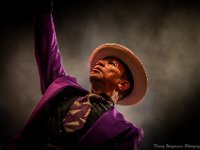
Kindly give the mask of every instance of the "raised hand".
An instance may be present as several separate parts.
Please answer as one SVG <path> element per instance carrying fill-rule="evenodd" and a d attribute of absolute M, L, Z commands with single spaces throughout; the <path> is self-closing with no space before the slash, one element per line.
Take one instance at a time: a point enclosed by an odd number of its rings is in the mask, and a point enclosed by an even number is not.
<path fill-rule="evenodd" d="M 33 13 L 36 14 L 51 14 L 53 10 L 53 0 L 32 0 L 33 6 Z"/>

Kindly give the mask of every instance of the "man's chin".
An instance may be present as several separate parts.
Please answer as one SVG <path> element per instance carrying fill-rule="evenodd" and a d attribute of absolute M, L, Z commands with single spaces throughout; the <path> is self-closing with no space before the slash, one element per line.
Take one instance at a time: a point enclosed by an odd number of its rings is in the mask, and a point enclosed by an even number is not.
<path fill-rule="evenodd" d="M 102 81 L 103 78 L 102 77 L 100 74 L 90 74 L 90 82 L 93 83 L 97 82 Z"/>

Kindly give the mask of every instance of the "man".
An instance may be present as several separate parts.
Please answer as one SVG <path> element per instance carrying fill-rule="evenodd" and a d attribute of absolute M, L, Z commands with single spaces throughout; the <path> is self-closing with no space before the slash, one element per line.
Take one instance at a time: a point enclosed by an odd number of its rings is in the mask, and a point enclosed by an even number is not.
<path fill-rule="evenodd" d="M 117 111 L 114 106 L 115 104 L 124 105 L 134 105 L 143 99 L 147 89 L 147 79 L 143 65 L 136 55 L 126 47 L 119 44 L 111 43 L 102 44 L 94 50 L 90 57 L 90 74 L 91 90 L 87 91 L 81 87 L 74 77 L 69 76 L 65 71 L 63 67 L 58 45 L 56 35 L 52 14 L 52 8 L 48 9 L 48 6 L 52 6 L 52 2 L 39 7 L 39 12 L 35 17 L 35 54 L 40 76 L 41 86 L 43 97 L 37 105 L 29 118 L 25 126 L 19 133 L 16 149 L 23 150 L 27 149 L 36 150 L 54 150 L 77 149 L 95 150 L 99 149 L 122 150 L 137 150 L 143 136 L 142 129 L 127 121 L 120 112 Z"/>

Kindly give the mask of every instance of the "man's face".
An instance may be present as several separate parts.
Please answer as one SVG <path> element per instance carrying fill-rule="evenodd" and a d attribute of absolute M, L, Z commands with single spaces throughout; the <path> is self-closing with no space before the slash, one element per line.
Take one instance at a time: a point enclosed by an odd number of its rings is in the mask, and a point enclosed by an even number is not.
<path fill-rule="evenodd" d="M 101 82 L 108 85 L 113 86 L 117 86 L 124 72 L 124 68 L 120 61 L 113 57 L 109 57 L 98 61 L 95 65 L 93 69 L 91 70 L 90 75 L 90 80 L 92 84 L 95 84 L 95 82 Z"/>

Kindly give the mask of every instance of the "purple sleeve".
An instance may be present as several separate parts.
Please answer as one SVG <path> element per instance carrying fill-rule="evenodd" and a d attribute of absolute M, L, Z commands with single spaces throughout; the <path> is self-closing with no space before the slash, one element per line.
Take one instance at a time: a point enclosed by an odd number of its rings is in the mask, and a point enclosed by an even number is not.
<path fill-rule="evenodd" d="M 48 87 L 56 78 L 60 77 L 65 76 L 65 72 L 64 68 L 62 64 L 62 59 L 59 50 L 56 34 L 53 19 L 52 14 L 49 14 L 45 15 L 41 15 L 35 16 L 34 25 L 34 36 L 35 52 L 35 56 L 39 71 L 41 90 L 43 94 Z"/>

